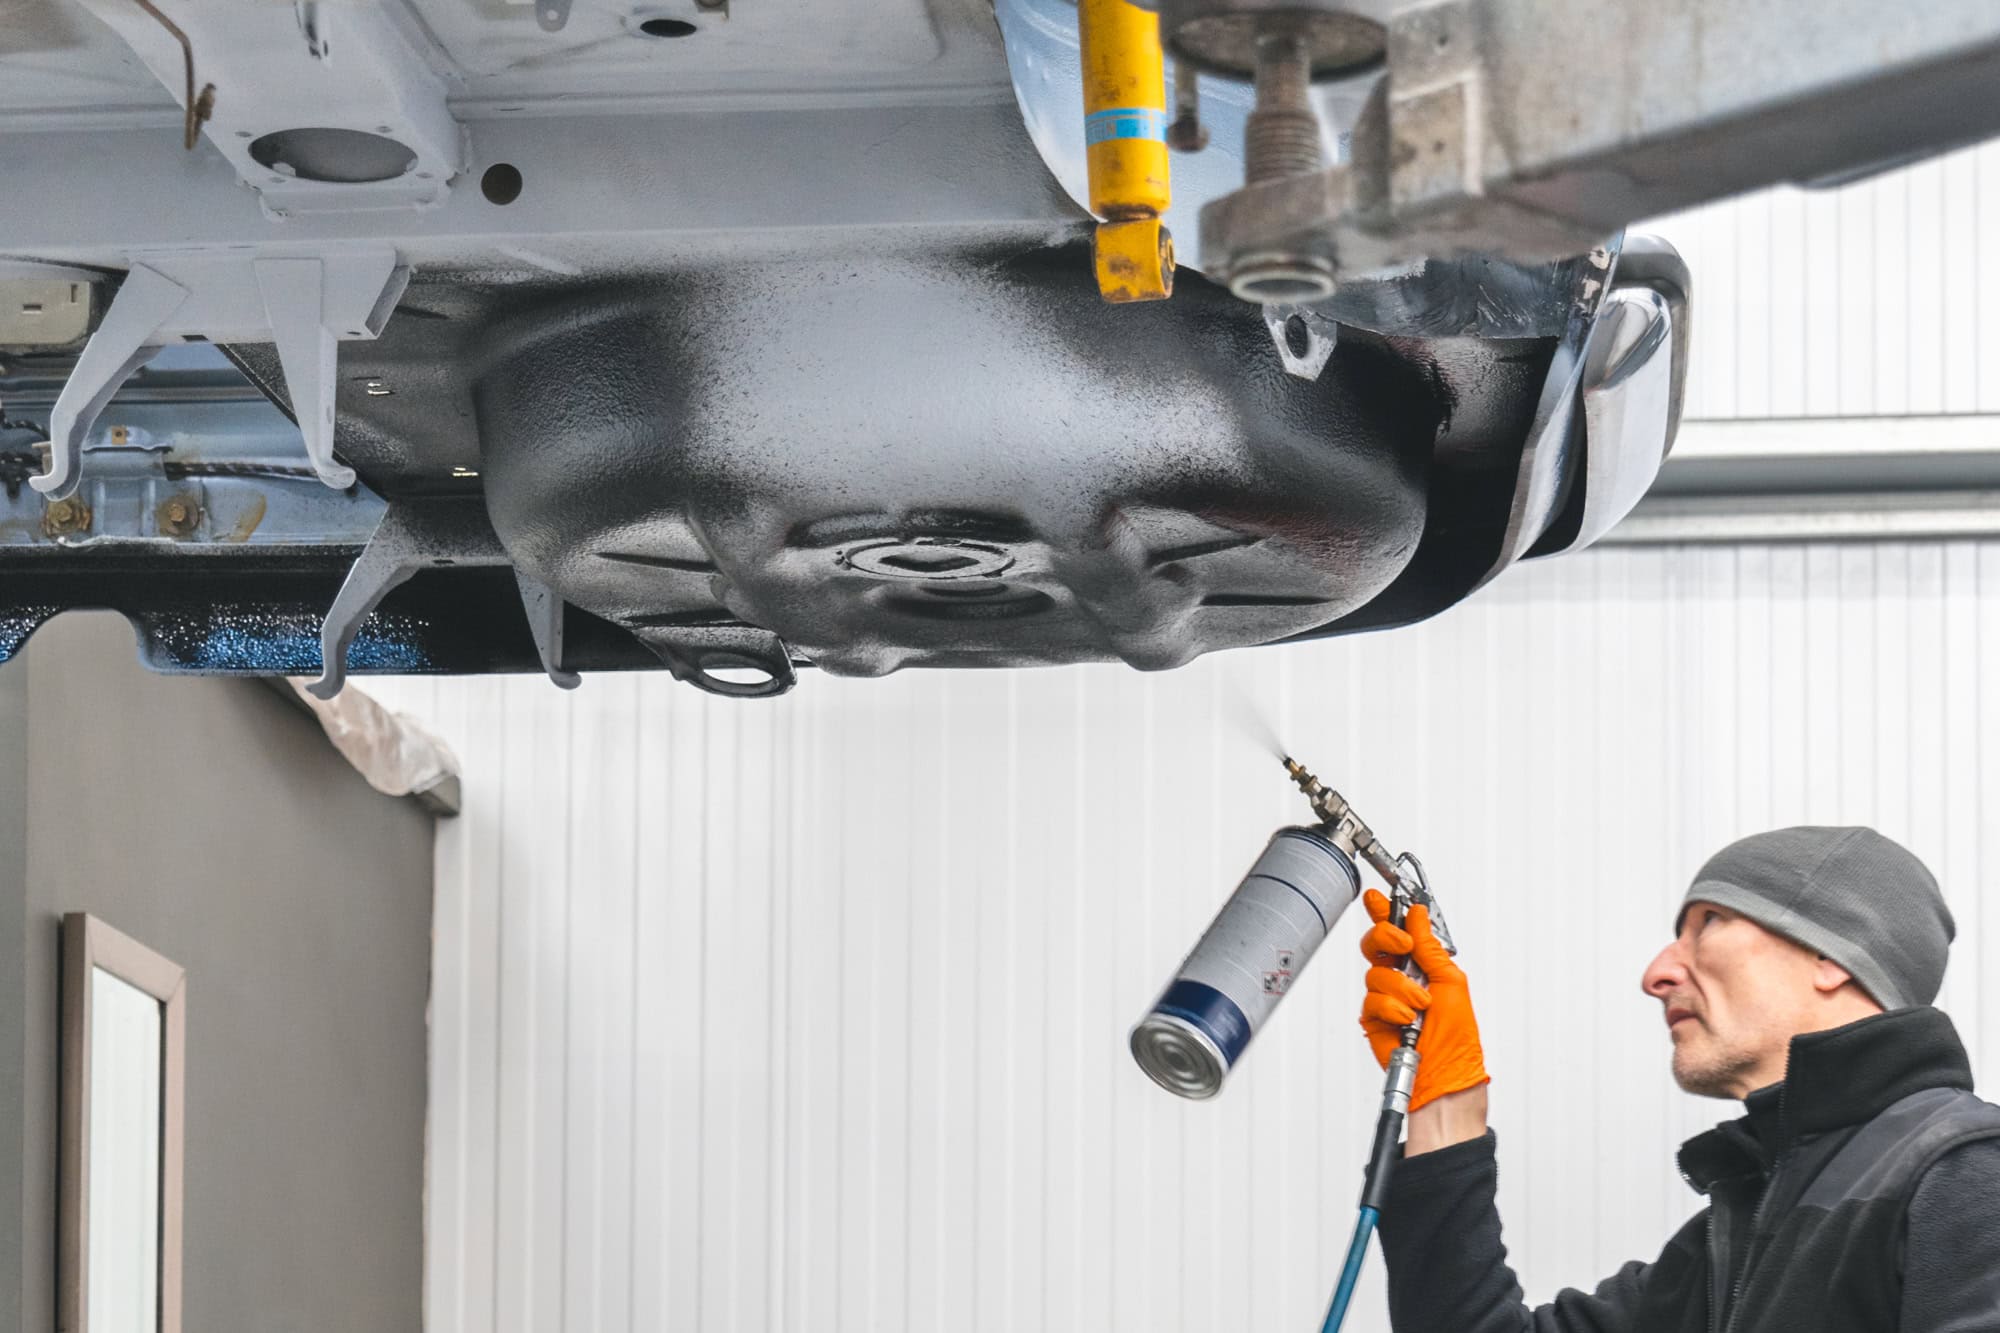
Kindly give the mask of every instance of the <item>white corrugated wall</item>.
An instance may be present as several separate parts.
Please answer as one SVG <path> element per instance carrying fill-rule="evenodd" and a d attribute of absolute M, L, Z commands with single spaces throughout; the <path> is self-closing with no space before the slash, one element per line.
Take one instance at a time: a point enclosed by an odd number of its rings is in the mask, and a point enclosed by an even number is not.
<path fill-rule="evenodd" d="M 2000 414 L 2000 264 L 2000 139 L 1832 191 L 1776 190 L 1714 205 L 1645 226 L 1673 240 L 1693 270 L 1695 326 L 1686 413 L 1689 420 Z"/>
<path fill-rule="evenodd" d="M 1314 1328 L 1348 1227 L 1378 1079 L 1353 1022 L 1361 982 L 1351 913 L 1216 1103 L 1185 1104 L 1148 1084 L 1124 1050 L 1125 1035 L 1273 827 L 1304 810 L 1237 723 L 1239 693 L 1270 710 L 1290 746 L 1346 792 L 1392 842 L 1422 854 L 1450 908 L 1486 1034 L 1509 1244 L 1536 1299 L 1650 1253 L 1696 1205 L 1670 1164 L 1674 1144 L 1730 1108 L 1675 1092 L 1657 1008 L 1636 987 L 1691 870 L 1737 834 L 1798 821 L 1871 822 L 1916 848 L 1941 875 L 1960 925 L 1945 997 L 1984 1072 L 2000 1079 L 2000 910 L 1982 906 L 2000 840 L 1987 771 L 2000 752 L 2000 709 L 1980 688 L 2000 665 L 2000 543 L 1614 549 L 1517 569 L 1461 607 L 1410 631 L 1215 657 L 1158 677 L 1112 668 L 805 680 L 780 702 L 715 701 L 658 676 L 591 676 L 573 696 L 530 678 L 369 684 L 444 732 L 464 761 L 466 814 L 441 826 L 433 1055 L 429 1308 L 431 1330 L 882 1331 L 1181 1330 Z M 1384 1330 L 1379 1270 L 1372 1260 L 1352 1328 Z"/>

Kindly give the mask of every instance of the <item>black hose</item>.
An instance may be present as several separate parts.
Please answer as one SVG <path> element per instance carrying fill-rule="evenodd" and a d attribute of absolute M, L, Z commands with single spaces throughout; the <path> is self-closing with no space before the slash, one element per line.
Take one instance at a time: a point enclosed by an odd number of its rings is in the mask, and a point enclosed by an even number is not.
<path fill-rule="evenodd" d="M 1400 1141 L 1405 1117 L 1400 1111 L 1384 1109 L 1379 1116 L 1365 1174 L 1360 1206 L 1380 1212 L 1384 1204 L 1394 1166 L 1400 1156 Z"/>

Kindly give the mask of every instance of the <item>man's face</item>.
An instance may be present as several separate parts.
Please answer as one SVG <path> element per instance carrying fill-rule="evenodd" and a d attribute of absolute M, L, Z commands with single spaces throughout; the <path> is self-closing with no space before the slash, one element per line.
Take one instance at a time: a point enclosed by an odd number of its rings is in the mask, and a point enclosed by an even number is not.
<path fill-rule="evenodd" d="M 1695 900 L 1686 907 L 1678 937 L 1659 953 L 1642 976 L 1642 989 L 1661 1002 L 1673 1045 L 1673 1074 L 1683 1090 L 1699 1095 L 1734 1099 L 1783 1078 L 1790 1039 L 1797 1030 L 1801 997 L 1812 993 L 1816 954 L 1723 907 Z"/>

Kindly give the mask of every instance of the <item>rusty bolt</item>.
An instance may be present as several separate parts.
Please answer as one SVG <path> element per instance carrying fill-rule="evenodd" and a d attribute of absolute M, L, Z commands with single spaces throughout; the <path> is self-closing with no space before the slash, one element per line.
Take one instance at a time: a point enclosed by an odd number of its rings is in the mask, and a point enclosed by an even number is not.
<path fill-rule="evenodd" d="M 1175 61 L 1175 117 L 1166 131 L 1168 145 L 1178 152 L 1191 153 L 1202 151 L 1209 142 L 1209 132 L 1200 120 L 1197 69 L 1188 59 L 1177 57 Z"/>
<path fill-rule="evenodd" d="M 1319 170 L 1324 161 L 1318 117 L 1310 98 L 1311 68 L 1308 50 L 1296 37 L 1265 36 L 1258 42 L 1254 107 L 1245 123 L 1245 182 L 1256 183 Z"/>
<path fill-rule="evenodd" d="M 156 515 L 159 530 L 166 536 L 185 537 L 193 534 L 201 519 L 201 508 L 197 501 L 185 495 L 174 495 L 163 501 L 158 508 Z"/>
<path fill-rule="evenodd" d="M 114 445 L 123 446 L 129 442 L 129 429 L 124 426 L 114 426 L 110 432 L 110 442 Z"/>
<path fill-rule="evenodd" d="M 90 526 L 91 512 L 81 498 L 74 495 L 64 499 L 50 502 L 46 505 L 43 520 L 43 529 L 46 535 L 53 537 L 76 534 L 87 530 Z"/>

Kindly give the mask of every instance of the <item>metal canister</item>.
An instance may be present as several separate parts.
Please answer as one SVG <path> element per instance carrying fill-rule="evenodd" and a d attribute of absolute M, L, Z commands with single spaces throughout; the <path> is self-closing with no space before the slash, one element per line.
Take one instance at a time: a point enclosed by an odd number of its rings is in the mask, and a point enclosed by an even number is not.
<path fill-rule="evenodd" d="M 1160 1087 L 1194 1100 L 1212 1097 L 1325 938 L 1333 924 L 1359 894 L 1362 881 L 1353 858 L 1318 828 L 1288 827 L 1279 830 L 1220 911 L 1151 1010 L 1131 1031 L 1130 1046 L 1137 1063 Z"/>

